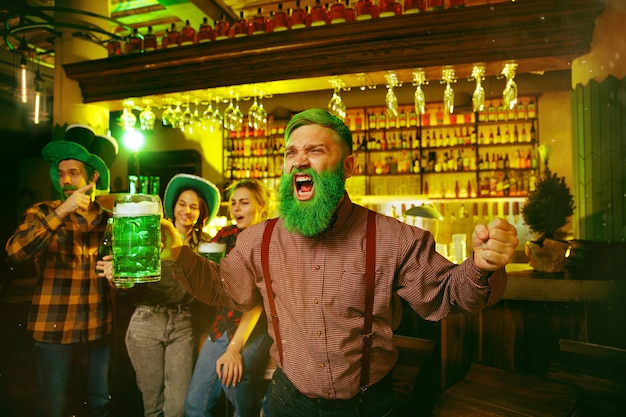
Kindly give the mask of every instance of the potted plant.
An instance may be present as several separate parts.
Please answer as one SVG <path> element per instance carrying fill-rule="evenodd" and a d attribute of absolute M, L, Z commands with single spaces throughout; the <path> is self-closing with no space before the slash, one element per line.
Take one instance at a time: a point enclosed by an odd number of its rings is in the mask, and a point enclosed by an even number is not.
<path fill-rule="evenodd" d="M 544 168 L 537 181 L 535 190 L 531 191 L 522 209 L 522 215 L 525 222 L 533 232 L 538 234 L 537 239 L 526 243 L 526 253 L 529 257 L 529 262 L 533 269 L 543 272 L 562 272 L 564 268 L 565 258 L 569 245 L 564 239 L 564 234 L 561 230 L 575 210 L 573 197 L 568 186 L 566 185 L 564 177 L 560 177 L 550 170 L 548 163 L 550 148 L 542 144 L 538 149 L 540 157 L 544 163 Z"/>

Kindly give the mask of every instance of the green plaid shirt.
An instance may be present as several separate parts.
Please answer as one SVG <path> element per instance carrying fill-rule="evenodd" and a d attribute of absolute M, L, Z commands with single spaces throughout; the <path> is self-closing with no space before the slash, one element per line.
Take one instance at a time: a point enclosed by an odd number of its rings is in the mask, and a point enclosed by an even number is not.
<path fill-rule="evenodd" d="M 12 262 L 18 262 L 32 258 L 37 266 L 38 276 L 28 320 L 28 329 L 32 331 L 34 339 L 41 342 L 63 344 L 96 340 L 106 335 L 111 331 L 112 317 L 110 290 L 106 279 L 96 277 L 95 268 L 99 243 L 104 233 L 108 219 L 112 214 L 96 203 L 98 214 L 91 225 L 80 215 L 73 213 L 64 218 L 59 217 L 54 210 L 61 205 L 61 200 L 39 203 L 26 210 L 23 221 L 7 242 L 6 250 Z"/>

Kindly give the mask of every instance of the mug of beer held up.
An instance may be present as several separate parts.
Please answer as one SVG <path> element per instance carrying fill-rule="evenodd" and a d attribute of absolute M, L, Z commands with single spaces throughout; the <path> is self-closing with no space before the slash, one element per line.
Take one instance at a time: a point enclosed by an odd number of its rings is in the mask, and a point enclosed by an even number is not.
<path fill-rule="evenodd" d="M 126 283 L 139 283 L 160 281 L 161 275 L 161 265 L 160 254 L 161 242 L 160 223 L 162 208 L 160 199 L 157 195 L 137 194 L 121 194 L 115 196 L 113 210 L 113 222 L 112 245 L 113 259 L 112 263 L 113 273 L 113 281 L 116 285 Z"/>
<path fill-rule="evenodd" d="M 219 264 L 221 259 L 225 256 L 226 252 L 226 244 L 222 243 L 212 242 L 201 242 L 198 247 L 198 253 L 203 256 L 210 260 L 214 261 L 215 263 Z"/>

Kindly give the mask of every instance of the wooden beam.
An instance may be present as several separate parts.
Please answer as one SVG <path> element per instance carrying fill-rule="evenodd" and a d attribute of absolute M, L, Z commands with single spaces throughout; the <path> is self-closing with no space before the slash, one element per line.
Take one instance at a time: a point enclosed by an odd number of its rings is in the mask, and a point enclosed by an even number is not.
<path fill-rule="evenodd" d="M 84 102 L 95 102 L 158 94 L 291 79 L 414 68 L 440 68 L 445 65 L 469 65 L 473 63 L 516 60 L 525 72 L 568 69 L 572 59 L 589 51 L 595 18 L 604 9 L 604 3 L 593 0 L 546 0 L 541 2 L 523 1 L 470 7 L 340 24 L 300 30 L 266 34 L 156 51 L 150 53 L 69 64 L 64 66 L 67 76 L 80 84 Z"/>

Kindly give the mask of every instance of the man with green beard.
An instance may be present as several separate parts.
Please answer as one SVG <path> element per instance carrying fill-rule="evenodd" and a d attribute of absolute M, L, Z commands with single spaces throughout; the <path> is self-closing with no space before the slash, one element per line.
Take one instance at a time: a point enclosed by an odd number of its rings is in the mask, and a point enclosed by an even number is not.
<path fill-rule="evenodd" d="M 321 109 L 309 109 L 295 115 L 286 128 L 284 174 L 279 191 L 280 205 L 279 218 L 255 225 L 240 234 L 236 246 L 219 266 L 196 255 L 182 244 L 171 224 L 164 222 L 162 228 L 165 244 L 161 259 L 177 262 L 177 279 L 192 295 L 209 304 L 228 304 L 246 311 L 262 301 L 267 314 L 270 334 L 274 341 L 270 352 L 278 365 L 271 384 L 270 413 L 272 417 L 294 416 L 379 417 L 394 415 L 391 374 L 398 355 L 391 337 L 401 318 L 401 297 L 425 320 L 440 320 L 450 314 L 472 314 L 497 301 L 503 293 L 506 282 L 505 265 L 510 261 L 518 242 L 515 228 L 501 218 L 476 227 L 472 238 L 473 256 L 458 266 L 436 253 L 433 236 L 428 232 L 353 204 L 344 189 L 345 180 L 352 175 L 355 164 L 350 131 L 341 120 Z"/>
<path fill-rule="evenodd" d="M 50 165 L 50 176 L 54 188 L 60 195 L 60 199 L 38 203 L 27 209 L 23 221 L 6 243 L 6 250 L 12 262 L 34 260 L 37 267 L 38 275 L 28 319 L 28 327 L 35 341 L 33 351 L 36 366 L 38 395 L 37 400 L 38 416 L 60 417 L 71 413 L 66 408 L 66 390 L 71 372 L 71 366 L 78 354 L 86 355 L 88 371 L 87 390 L 87 401 L 90 417 L 109 416 L 110 393 L 108 381 L 110 352 L 109 336 L 112 326 L 110 290 L 106 279 L 97 275 L 95 269 L 99 243 L 103 236 L 111 213 L 94 200 L 95 189 L 107 192 L 109 188 L 109 172 L 106 162 L 95 153 L 101 154 L 111 163 L 117 152 L 117 145 L 114 139 L 96 135 L 88 126 L 72 125 L 66 130 L 65 139 L 49 142 L 42 151 L 42 156 Z M 91 147 L 89 151 L 79 142 Z"/>

